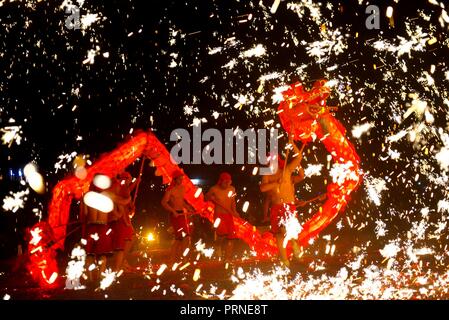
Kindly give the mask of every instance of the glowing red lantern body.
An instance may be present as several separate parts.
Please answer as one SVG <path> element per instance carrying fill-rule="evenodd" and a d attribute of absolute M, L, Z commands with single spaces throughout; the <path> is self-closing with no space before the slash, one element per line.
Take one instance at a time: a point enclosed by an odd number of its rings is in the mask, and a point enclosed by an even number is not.
<path fill-rule="evenodd" d="M 284 94 L 285 99 L 280 105 L 278 111 L 283 127 L 294 139 L 306 142 L 318 139 L 324 144 L 336 163 L 348 164 L 352 176 L 341 183 L 332 182 L 328 185 L 327 200 L 316 214 L 303 225 L 298 241 L 303 246 L 307 246 L 310 239 L 314 237 L 330 223 L 344 208 L 349 200 L 350 195 L 360 183 L 359 158 L 354 148 L 345 136 L 345 128 L 327 111 L 326 100 L 330 92 L 324 79 L 316 82 L 312 90 L 306 92 L 301 84 L 292 85 Z M 86 170 L 83 176 L 72 176 L 58 183 L 53 191 L 53 195 L 49 208 L 48 225 L 38 224 L 33 228 L 34 232 L 39 229 L 45 237 L 38 243 L 29 245 L 30 260 L 29 269 L 34 278 L 43 286 L 52 286 L 56 283 L 54 279 L 57 270 L 55 249 L 63 247 L 72 199 L 80 199 L 97 173 L 113 176 L 122 171 L 140 157 L 145 156 L 151 159 L 156 169 L 156 175 L 161 176 L 164 184 L 170 183 L 173 172 L 181 169 L 171 159 L 168 151 L 153 133 L 141 132 L 111 152 L 102 156 L 99 160 Z M 235 218 L 236 236 L 246 241 L 259 257 L 270 257 L 278 252 L 276 242 L 272 234 L 268 232 L 262 234 L 248 222 L 240 218 Z M 182 179 L 186 190 L 186 201 L 201 215 L 207 218 L 213 223 L 214 204 L 204 200 L 203 192 L 198 195 L 198 189 L 190 179 Z"/>

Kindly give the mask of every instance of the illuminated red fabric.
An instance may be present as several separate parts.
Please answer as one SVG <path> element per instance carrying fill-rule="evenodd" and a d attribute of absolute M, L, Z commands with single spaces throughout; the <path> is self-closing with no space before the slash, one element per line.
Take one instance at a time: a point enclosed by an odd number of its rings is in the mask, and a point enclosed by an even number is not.
<path fill-rule="evenodd" d="M 53 190 L 53 196 L 49 206 L 48 224 L 55 244 L 47 247 L 45 255 L 32 254 L 33 260 L 29 267 L 30 273 L 33 269 L 33 275 L 39 277 L 36 270 L 40 270 L 38 266 L 45 260 L 45 264 L 51 263 L 52 269 L 56 270 L 55 249 L 64 249 L 64 242 L 66 235 L 66 226 L 69 221 L 69 213 L 72 200 L 81 198 L 83 193 L 87 191 L 94 176 L 98 173 L 114 176 L 122 171 L 140 157 L 145 156 L 151 159 L 156 169 L 156 176 L 162 176 L 162 184 L 169 184 L 176 171 L 182 171 L 177 164 L 171 161 L 170 154 L 166 148 L 153 133 L 142 132 L 119 146 L 113 151 L 104 155 L 90 167 L 86 168 L 87 174 L 84 179 L 72 176 L 60 181 Z M 236 228 L 236 236 L 244 240 L 261 255 L 271 255 L 277 252 L 276 244 L 271 234 L 262 236 L 250 223 L 237 217 L 234 221 Z M 195 197 L 198 188 L 187 178 L 182 180 L 186 191 L 185 199 L 198 213 L 213 222 L 214 204 L 205 201 L 203 193 Z M 41 285 L 49 285 L 42 275 L 38 280 Z"/>
<path fill-rule="evenodd" d="M 325 80 L 318 80 L 310 91 L 305 91 L 302 85 L 298 83 L 290 86 L 288 90 L 284 92 L 284 100 L 280 105 L 278 110 L 281 122 L 285 130 L 295 139 L 303 142 L 316 141 L 321 141 L 332 156 L 335 163 L 350 163 L 350 169 L 354 175 L 351 179 L 347 179 L 340 185 L 336 183 L 330 183 L 327 188 L 327 200 L 315 214 L 303 226 L 298 241 L 300 245 L 304 247 L 308 245 L 309 240 L 317 236 L 319 232 L 326 228 L 345 207 L 349 200 L 350 194 L 357 188 L 361 181 L 361 175 L 359 172 L 359 166 L 360 160 L 353 146 L 345 136 L 345 129 L 341 123 L 331 115 L 326 107 L 326 100 L 330 92 Z M 316 117 L 311 116 L 307 109 L 311 105 L 320 107 Z"/>
<path fill-rule="evenodd" d="M 332 183 L 328 185 L 327 200 L 316 214 L 303 225 L 303 229 L 299 236 L 298 242 L 303 246 L 307 246 L 310 239 L 316 237 L 320 231 L 330 224 L 344 208 L 349 200 L 350 195 L 360 183 L 361 177 L 359 173 L 359 158 L 353 146 L 345 136 L 345 129 L 332 115 L 325 111 L 326 100 L 330 92 L 326 86 L 324 79 L 316 82 L 313 88 L 306 92 L 301 84 L 294 84 L 284 94 L 285 101 L 281 103 L 278 110 L 280 119 L 284 128 L 295 140 L 310 141 L 316 138 L 324 144 L 336 163 L 346 163 L 351 162 L 351 169 L 357 177 L 353 180 L 347 180 L 342 184 Z M 68 177 L 57 184 L 53 191 L 53 195 L 49 208 L 48 223 L 55 245 L 47 245 L 43 252 L 33 253 L 37 246 L 30 246 L 31 261 L 29 270 L 41 285 L 54 285 L 48 283 L 48 279 L 57 270 L 54 250 L 58 248 L 63 249 L 71 203 L 73 199 L 80 199 L 83 193 L 87 191 L 91 181 L 97 172 L 113 176 L 121 172 L 138 158 L 144 155 L 151 159 L 156 169 L 156 175 L 162 177 L 163 184 L 170 183 L 175 172 L 182 171 L 170 158 L 170 154 L 166 148 L 153 133 L 142 132 L 119 146 L 113 151 L 104 155 L 91 166 L 87 168 L 87 175 L 84 179 L 80 179 L 75 176 Z M 234 217 L 235 233 L 236 237 L 244 240 L 256 252 L 259 257 L 268 257 L 278 253 L 275 237 L 269 232 L 261 233 L 247 221 Z M 202 192 L 195 198 L 198 189 L 190 179 L 186 178 L 182 180 L 186 191 L 185 199 L 199 214 L 205 217 L 214 224 L 214 204 L 205 200 Z M 317 105 L 323 108 L 316 119 L 309 115 L 306 108 L 311 105 Z"/>
<path fill-rule="evenodd" d="M 42 287 L 47 287 L 51 288 L 57 286 L 59 282 L 57 276 L 58 267 L 56 261 L 56 251 L 52 249 L 52 245 L 54 242 L 54 237 L 52 229 L 46 222 L 38 222 L 30 231 L 30 239 L 28 249 L 29 260 L 27 266 L 31 277 Z"/>

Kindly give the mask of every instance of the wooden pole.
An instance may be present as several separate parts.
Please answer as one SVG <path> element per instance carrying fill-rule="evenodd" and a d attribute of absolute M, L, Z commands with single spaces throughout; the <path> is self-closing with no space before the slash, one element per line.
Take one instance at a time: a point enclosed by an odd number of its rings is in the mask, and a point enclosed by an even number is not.
<path fill-rule="evenodd" d="M 138 192 L 139 187 L 141 180 L 141 179 L 143 172 L 145 162 L 146 158 L 147 157 L 143 157 L 140 169 L 138 178 L 139 180 L 136 186 L 133 201 L 133 207 L 135 207 L 135 204 Z"/>

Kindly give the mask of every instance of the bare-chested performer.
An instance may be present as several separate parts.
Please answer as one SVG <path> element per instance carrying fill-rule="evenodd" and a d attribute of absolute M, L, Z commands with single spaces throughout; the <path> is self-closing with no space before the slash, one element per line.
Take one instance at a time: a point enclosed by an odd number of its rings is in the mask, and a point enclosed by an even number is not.
<path fill-rule="evenodd" d="M 131 199 L 131 193 L 136 187 L 139 182 L 140 177 L 133 182 L 132 177 L 127 171 L 124 171 L 117 175 L 114 187 L 115 187 L 114 192 L 122 199 L 126 199 L 130 201 L 125 204 L 116 203 L 117 219 L 112 223 L 113 231 L 115 231 L 113 237 L 113 247 L 115 255 L 114 270 L 118 271 L 124 268 L 129 268 L 126 258 L 131 248 L 135 233 L 134 229 L 132 225 L 131 218 L 135 210 L 133 201 Z"/>
<path fill-rule="evenodd" d="M 107 191 L 109 197 L 114 201 L 114 209 L 109 216 L 108 222 L 111 230 L 112 246 L 114 256 L 112 268 L 117 272 L 121 270 L 123 263 L 125 245 L 127 241 L 132 239 L 133 233 L 133 229 L 127 223 L 129 220 L 129 215 L 130 207 L 132 204 L 132 200 L 130 194 L 124 191 L 121 184 L 122 182 L 119 175 L 111 179 L 112 183 L 111 187 Z"/>
<path fill-rule="evenodd" d="M 212 187 L 206 195 L 206 199 L 215 203 L 214 220 L 215 222 L 219 217 L 220 222 L 216 230 L 219 246 L 221 250 L 221 257 L 226 261 L 230 261 L 232 259 L 233 249 L 233 241 L 235 238 L 235 229 L 233 217 L 239 217 L 236 207 L 235 197 L 236 193 L 235 189 L 232 185 L 232 176 L 228 173 L 224 172 L 220 174 L 217 184 Z"/>
<path fill-rule="evenodd" d="M 292 161 L 287 164 L 278 156 L 278 171 L 272 175 L 267 175 L 262 178 L 260 189 L 263 193 L 267 193 L 271 200 L 271 213 L 270 217 L 271 223 L 271 231 L 275 234 L 282 263 L 289 267 L 290 263 L 283 243 L 285 235 L 285 226 L 281 225 L 281 220 L 285 220 L 289 213 L 296 213 L 297 200 L 295 196 L 295 184 L 301 181 L 304 177 L 304 173 L 301 167 L 302 154 L 305 144 L 302 147 L 300 151 L 293 141 L 291 143 L 293 150 Z M 299 260 L 300 254 L 300 250 L 296 241 L 291 241 L 292 246 L 295 257 Z M 292 174 L 299 168 L 299 173 L 296 177 Z"/>
<path fill-rule="evenodd" d="M 112 245 L 112 236 L 108 222 L 113 212 L 106 213 L 95 208 L 87 206 L 82 200 L 80 206 L 80 220 L 84 225 L 83 238 L 87 240 L 86 248 L 87 256 L 86 263 L 88 267 L 94 263 L 98 264 L 98 269 L 94 273 L 90 271 L 89 274 L 89 278 L 92 282 L 98 280 L 100 276 L 106 269 L 107 256 L 111 254 L 113 250 Z M 92 182 L 88 191 L 96 192 L 108 197 L 115 203 L 124 203 L 127 201 L 114 195 L 109 188 L 108 190 L 103 190 L 99 188 Z"/>
<path fill-rule="evenodd" d="M 190 247 L 190 241 L 191 231 L 189 219 L 187 217 L 187 212 L 191 210 L 184 198 L 186 190 L 183 184 L 184 173 L 181 171 L 174 171 L 172 178 L 172 184 L 167 189 L 162 199 L 161 204 L 170 214 L 170 220 L 175 236 L 175 241 L 172 247 L 172 254 L 171 252 L 172 263 L 175 263 L 177 259 L 182 257 L 182 255 L 186 248 Z"/>

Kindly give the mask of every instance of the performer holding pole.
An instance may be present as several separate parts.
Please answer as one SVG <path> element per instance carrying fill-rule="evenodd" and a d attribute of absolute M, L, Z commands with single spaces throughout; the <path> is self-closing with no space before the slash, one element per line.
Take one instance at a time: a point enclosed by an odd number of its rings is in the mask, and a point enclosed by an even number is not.
<path fill-rule="evenodd" d="M 283 160 L 278 156 L 278 171 L 272 175 L 268 175 L 263 177 L 260 187 L 261 192 L 269 194 L 272 202 L 270 219 L 271 221 L 271 231 L 275 234 L 280 254 L 281 262 L 288 267 L 291 265 L 287 256 L 286 249 L 283 244 L 285 235 L 285 226 L 281 225 L 281 220 L 286 219 L 289 212 L 295 214 L 296 210 L 295 184 L 303 179 L 304 174 L 301 166 L 302 154 L 305 144 L 299 149 L 293 141 L 290 141 L 294 153 L 293 160 L 289 163 Z M 300 254 L 300 248 L 296 242 L 292 240 L 292 245 L 295 257 L 299 260 Z M 293 174 L 298 167 L 300 170 L 299 178 L 294 179 Z"/>
<path fill-rule="evenodd" d="M 115 254 L 115 263 L 114 270 L 118 271 L 122 269 L 126 263 L 126 257 L 131 248 L 133 239 L 135 235 L 135 232 L 131 222 L 131 217 L 134 213 L 134 204 L 131 195 L 132 191 L 137 187 L 140 182 L 140 177 L 134 182 L 132 182 L 132 177 L 128 172 L 124 171 L 122 173 L 118 174 L 113 183 L 112 192 L 124 199 L 129 199 L 126 204 L 115 203 L 115 213 L 110 220 L 110 224 L 112 231 L 113 243 L 113 247 Z"/>
<path fill-rule="evenodd" d="M 161 202 L 162 206 L 170 213 L 170 221 L 175 234 L 175 241 L 172 250 L 171 256 L 173 265 L 175 263 L 175 259 L 181 256 L 184 250 L 190 246 L 190 238 L 191 232 L 188 219 L 186 213 L 190 209 L 184 198 L 186 190 L 183 184 L 184 173 L 178 170 L 173 173 L 172 178 L 172 182 L 166 191 Z"/>
<path fill-rule="evenodd" d="M 236 193 L 235 189 L 232 185 L 232 178 L 230 174 L 226 172 L 220 174 L 217 184 L 215 184 L 206 195 L 206 199 L 212 201 L 215 205 L 214 216 L 214 220 L 220 219 L 216 232 L 218 238 L 219 246 L 221 250 L 221 258 L 229 262 L 232 258 L 234 245 L 233 240 L 236 238 L 233 217 L 239 217 L 236 207 L 235 197 Z"/>
<path fill-rule="evenodd" d="M 86 249 L 87 256 L 86 261 L 87 266 L 94 264 L 98 265 L 94 272 L 89 270 L 89 281 L 97 281 L 100 279 L 100 275 L 106 270 L 107 256 L 112 253 L 112 235 L 107 231 L 109 230 L 108 221 L 114 213 L 112 212 L 104 212 L 96 208 L 89 206 L 84 202 L 84 197 L 80 204 L 80 219 L 83 224 L 83 238 L 87 240 Z M 125 205 L 128 201 L 111 193 L 110 189 L 106 190 L 101 189 L 92 182 L 90 186 L 89 191 L 100 193 L 108 197 L 116 204 L 121 204 Z"/>

